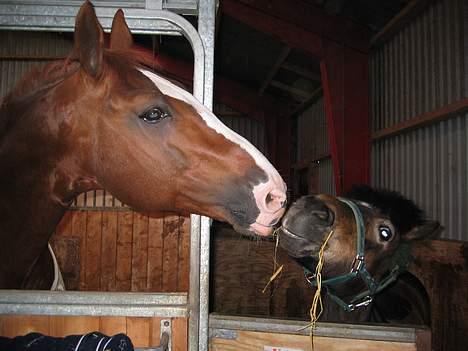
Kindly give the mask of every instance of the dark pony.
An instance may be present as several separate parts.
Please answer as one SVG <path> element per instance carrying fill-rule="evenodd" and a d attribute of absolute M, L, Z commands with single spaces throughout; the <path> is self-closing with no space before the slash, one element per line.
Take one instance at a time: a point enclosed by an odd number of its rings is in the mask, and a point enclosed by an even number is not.
<path fill-rule="evenodd" d="M 412 275 L 404 272 L 410 261 L 410 248 L 414 243 L 431 238 L 441 232 L 441 225 L 437 222 L 426 219 L 422 210 L 412 201 L 393 191 L 377 189 L 362 185 L 356 186 L 343 197 L 339 198 L 324 194 L 304 196 L 292 204 L 283 218 L 280 230 L 280 245 L 307 270 L 314 273 L 318 258 L 318 253 L 326 237 L 332 232 L 324 253 L 324 264 L 322 272 L 322 281 L 329 296 L 325 316 L 329 320 L 343 320 L 366 321 L 370 319 L 384 321 L 396 320 L 424 324 L 430 323 L 429 304 L 428 296 L 420 282 Z M 360 240 L 363 244 L 363 257 L 358 251 Z M 359 227 L 363 228 L 362 238 L 358 235 Z M 362 224 L 360 226 L 356 216 L 361 216 Z M 358 311 L 350 314 L 342 310 L 354 310 Z"/>

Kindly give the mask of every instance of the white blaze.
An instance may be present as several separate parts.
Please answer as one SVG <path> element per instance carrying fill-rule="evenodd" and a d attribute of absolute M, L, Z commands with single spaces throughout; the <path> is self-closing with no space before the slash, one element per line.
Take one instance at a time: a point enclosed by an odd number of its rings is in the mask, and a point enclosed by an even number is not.
<path fill-rule="evenodd" d="M 271 164 L 265 156 L 259 151 L 247 140 L 227 127 L 206 107 L 191 94 L 162 77 L 150 71 L 141 69 L 140 71 L 152 81 L 162 93 L 173 98 L 183 101 L 192 106 L 198 113 L 208 126 L 234 143 L 238 145 L 252 156 L 258 166 L 266 172 L 269 177 L 272 177 L 274 182 L 280 184 L 284 187 L 282 179 L 275 168 Z"/>

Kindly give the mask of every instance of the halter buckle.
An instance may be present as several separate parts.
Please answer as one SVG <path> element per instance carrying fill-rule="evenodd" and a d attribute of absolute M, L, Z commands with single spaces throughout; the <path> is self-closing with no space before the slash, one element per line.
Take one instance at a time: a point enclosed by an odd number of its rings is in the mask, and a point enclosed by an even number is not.
<path fill-rule="evenodd" d="M 307 282 L 313 286 L 316 284 L 315 277 L 316 279 L 316 274 L 311 272 L 304 272 L 305 280 L 306 278 Z"/>
<path fill-rule="evenodd" d="M 346 309 L 348 312 L 352 312 L 357 309 L 362 307 L 366 307 L 373 301 L 373 297 L 371 296 L 365 296 L 360 302 L 356 303 L 351 303 L 346 306 L 347 307 Z"/>
<path fill-rule="evenodd" d="M 360 271 L 364 265 L 364 256 L 360 255 L 357 255 L 354 259 L 351 266 L 351 271 L 352 273 L 356 273 Z"/>

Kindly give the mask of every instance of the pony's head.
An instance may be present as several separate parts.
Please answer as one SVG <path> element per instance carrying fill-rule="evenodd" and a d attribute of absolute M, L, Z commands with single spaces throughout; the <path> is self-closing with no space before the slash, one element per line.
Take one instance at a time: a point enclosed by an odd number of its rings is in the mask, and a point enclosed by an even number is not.
<path fill-rule="evenodd" d="M 4 101 L 8 114 L 15 116 L 15 121 L 6 122 L 9 132 L 15 130 L 27 138 L 40 140 L 54 156 L 48 155 L 47 164 L 53 168 L 49 181 L 50 191 L 57 200 L 65 204 L 80 192 L 103 187 L 125 203 L 139 211 L 151 214 L 163 211 L 176 211 L 201 214 L 233 224 L 237 230 L 267 236 L 283 214 L 286 201 L 286 186 L 278 172 L 262 154 L 245 139 L 226 127 L 202 104 L 189 93 L 149 69 L 150 59 L 131 49 L 133 40 L 121 10 L 116 13 L 111 31 L 109 48 L 105 48 L 103 31 L 97 19 L 93 6 L 87 1 L 81 8 L 76 19 L 73 51 L 65 63 L 51 65 L 38 76 L 26 78 Z M 45 147 L 40 145 L 30 153 L 45 152 Z M 40 84 L 31 82 L 46 77 Z"/>
<path fill-rule="evenodd" d="M 324 280 L 334 277 L 345 275 L 351 271 L 356 263 L 358 235 L 358 226 L 353 208 L 348 204 L 350 200 L 362 216 L 364 260 L 366 268 L 370 275 L 378 280 L 382 275 L 390 270 L 395 260 L 395 255 L 402 244 L 410 244 L 417 240 L 423 240 L 438 233 L 441 228 L 440 223 L 424 219 L 423 213 L 414 203 L 395 192 L 383 190 L 376 190 L 367 186 L 356 186 L 343 198 L 338 198 L 325 194 L 305 196 L 294 202 L 283 217 L 280 232 L 280 245 L 287 250 L 290 255 L 297 259 L 307 268 L 313 272 L 318 259 L 319 252 L 326 238 L 332 232 L 324 251 L 324 262 L 322 276 Z M 344 288 L 349 291 L 350 285 L 345 283 Z"/>

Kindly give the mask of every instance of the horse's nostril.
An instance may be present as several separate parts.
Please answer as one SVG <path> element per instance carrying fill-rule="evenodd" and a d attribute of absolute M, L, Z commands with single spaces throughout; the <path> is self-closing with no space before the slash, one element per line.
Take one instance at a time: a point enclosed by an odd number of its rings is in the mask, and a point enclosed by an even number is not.
<path fill-rule="evenodd" d="M 285 207 L 286 203 L 286 197 L 284 193 L 280 191 L 276 190 L 272 190 L 266 195 L 265 200 L 266 208 L 270 210 L 276 211 L 280 209 Z"/>

